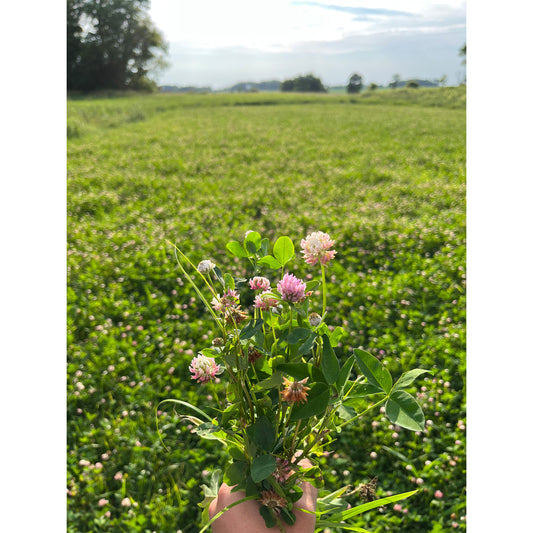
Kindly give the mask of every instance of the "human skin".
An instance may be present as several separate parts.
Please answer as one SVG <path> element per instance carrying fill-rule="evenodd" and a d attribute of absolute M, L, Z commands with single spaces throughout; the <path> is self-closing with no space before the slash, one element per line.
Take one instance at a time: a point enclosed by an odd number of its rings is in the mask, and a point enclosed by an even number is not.
<path fill-rule="evenodd" d="M 275 533 L 278 527 L 267 528 L 259 511 L 260 503 L 256 500 L 247 500 L 224 512 L 212 525 L 212 533 Z M 240 491 L 231 493 L 231 487 L 224 483 L 219 489 L 218 497 L 214 499 L 209 508 L 209 518 L 211 519 L 224 508 L 245 497 L 245 493 Z M 306 513 L 297 509 L 293 509 L 296 519 L 295 524 L 290 526 L 282 522 L 285 533 L 314 533 L 316 518 L 314 514 Z M 316 511 L 317 489 L 308 482 L 304 482 L 301 486 L 303 490 L 303 495 L 295 504 L 295 508 L 300 508 L 312 511 Z"/>

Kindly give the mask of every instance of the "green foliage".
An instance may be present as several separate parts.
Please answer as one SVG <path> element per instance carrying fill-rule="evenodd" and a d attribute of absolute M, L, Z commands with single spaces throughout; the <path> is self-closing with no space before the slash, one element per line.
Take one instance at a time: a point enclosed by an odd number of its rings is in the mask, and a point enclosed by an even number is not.
<path fill-rule="evenodd" d="M 160 405 L 158 437 L 155 412 L 163 398 L 180 398 L 206 412 L 212 391 L 191 383 L 188 367 L 197 350 L 218 334 L 212 318 L 179 269 L 167 240 L 181 242 L 194 261 L 216 256 L 224 272 L 239 273 L 232 253 L 223 254 L 227 240 L 242 242 L 244 233 L 252 228 L 273 243 L 278 235 L 304 235 L 316 229 L 327 230 L 336 241 L 337 256 L 328 273 L 328 324 L 341 324 L 346 333 L 333 348 L 341 369 L 335 386 L 341 382 L 343 369 L 359 346 L 381 362 L 398 382 L 391 390 L 404 390 L 420 404 L 427 418 L 424 430 L 413 433 L 391 423 L 384 413 L 374 423 L 347 424 L 335 442 L 336 453 L 319 458 L 327 491 L 377 478 L 377 497 L 420 489 L 399 510 L 387 505 L 386 511 L 360 514 L 361 527 L 376 533 L 394 532 L 465 531 L 465 87 L 429 89 L 363 92 L 359 95 L 159 95 L 69 100 L 69 121 L 76 121 L 79 134 L 68 139 L 68 262 L 67 469 L 68 533 L 108 531 L 190 533 L 200 530 L 202 485 L 209 486 L 209 472 L 225 468 L 232 456 L 217 440 L 200 440 L 181 415 L 202 416 L 172 402 Z M 353 383 L 363 374 L 355 362 L 344 387 L 356 412 L 361 398 L 384 399 L 385 394 Z M 434 370 L 413 380 L 405 373 L 416 366 Z M 297 260 L 285 267 L 302 278 L 307 271 Z M 253 298 L 242 289 L 243 306 L 252 306 Z M 356 492 L 350 497 L 352 506 L 363 503 Z M 122 499 L 130 497 L 131 507 L 121 505 Z"/>
<path fill-rule="evenodd" d="M 349 82 L 347 86 L 347 92 L 350 93 L 360 93 L 363 87 L 363 79 L 361 75 L 357 73 L 354 73 L 350 78 Z"/>
<path fill-rule="evenodd" d="M 323 93 L 327 92 L 326 88 L 323 85 L 321 80 L 311 74 L 303 76 L 299 76 L 293 79 L 289 79 L 282 82 L 279 89 L 283 92 L 308 92 Z"/>
<path fill-rule="evenodd" d="M 149 7 L 149 0 L 67 0 L 67 89 L 78 91 L 91 91 L 105 89 L 130 89 L 153 92 L 157 85 L 147 77 L 149 71 L 164 66 L 163 56 L 156 51 L 166 52 L 166 45 L 161 34 L 153 25 L 146 12 Z"/>

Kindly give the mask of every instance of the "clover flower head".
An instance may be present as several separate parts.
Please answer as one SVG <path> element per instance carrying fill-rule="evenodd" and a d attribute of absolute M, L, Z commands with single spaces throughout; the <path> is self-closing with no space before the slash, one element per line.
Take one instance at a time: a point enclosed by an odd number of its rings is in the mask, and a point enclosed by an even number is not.
<path fill-rule="evenodd" d="M 261 492 L 261 503 L 265 506 L 273 510 L 277 514 L 281 514 L 281 509 L 287 506 L 287 500 L 283 497 L 279 495 L 273 490 L 266 490 Z"/>
<path fill-rule="evenodd" d="M 239 301 L 239 296 L 237 292 L 233 289 L 229 289 L 225 291 L 222 297 L 217 296 L 212 299 L 211 303 L 214 309 L 218 311 L 223 311 L 237 305 Z"/>
<path fill-rule="evenodd" d="M 278 304 L 278 300 L 274 298 L 272 293 L 266 291 L 261 294 L 256 296 L 254 300 L 254 306 L 255 308 L 267 311 L 271 309 L 276 308 Z"/>
<path fill-rule="evenodd" d="M 224 311 L 224 316 L 226 323 L 238 325 L 244 321 L 249 317 L 245 312 L 241 310 L 239 305 L 235 307 L 230 307 Z"/>
<path fill-rule="evenodd" d="M 328 234 L 320 231 L 309 234 L 305 239 L 302 239 L 300 244 L 302 249 L 301 253 L 303 253 L 305 262 L 309 264 L 314 265 L 319 262 L 323 265 L 325 265 L 334 258 L 336 251 L 334 250 L 328 250 L 333 246 L 335 241 L 332 240 Z"/>
<path fill-rule="evenodd" d="M 263 354 L 253 346 L 249 346 L 248 351 L 248 361 L 252 364 L 260 358 L 261 358 Z"/>
<path fill-rule="evenodd" d="M 276 460 L 276 469 L 272 474 L 278 483 L 284 484 L 290 476 L 291 472 L 291 466 L 288 460 L 277 457 Z"/>
<path fill-rule="evenodd" d="M 209 260 L 202 260 L 198 265 L 197 270 L 201 273 L 205 273 L 209 272 L 214 269 L 216 265 L 211 261 Z"/>
<path fill-rule="evenodd" d="M 283 377 L 285 388 L 281 393 L 282 399 L 289 403 L 305 403 L 307 400 L 307 391 L 311 389 L 305 385 L 308 379 L 307 377 L 300 381 L 296 381 L 292 382 L 285 377 Z"/>
<path fill-rule="evenodd" d="M 312 327 L 316 327 L 320 325 L 322 321 L 322 317 L 317 313 L 313 312 L 314 313 L 310 313 L 309 318 L 309 322 Z"/>
<path fill-rule="evenodd" d="M 285 274 L 282 280 L 277 285 L 277 289 L 280 294 L 282 299 L 289 302 L 297 303 L 305 299 L 306 295 L 305 288 L 306 290 L 306 283 L 291 274 Z"/>
<path fill-rule="evenodd" d="M 207 357 L 202 354 L 198 354 L 195 358 L 193 358 L 189 367 L 189 371 L 191 372 L 191 378 L 196 380 L 200 383 L 206 383 L 215 379 L 217 375 L 221 372 L 220 365 L 216 364 L 214 358 Z"/>
<path fill-rule="evenodd" d="M 257 277 L 257 276 L 249 280 L 249 285 L 252 290 L 256 290 L 269 291 L 271 287 L 270 288 L 270 283 L 268 279 L 264 277 Z"/>

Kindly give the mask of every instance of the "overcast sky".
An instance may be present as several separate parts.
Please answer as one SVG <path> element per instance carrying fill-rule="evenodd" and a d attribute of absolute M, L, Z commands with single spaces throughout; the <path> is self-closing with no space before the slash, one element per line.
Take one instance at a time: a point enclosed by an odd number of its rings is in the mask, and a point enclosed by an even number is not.
<path fill-rule="evenodd" d="M 396 73 L 403 78 L 437 79 L 445 75 L 452 86 L 463 80 L 465 70 L 458 52 L 466 40 L 466 6 L 463 0 L 329 0 L 309 1 L 285 0 L 151 0 L 150 16 L 169 44 L 168 61 L 171 65 L 157 77 L 159 84 L 208 86 L 218 90 L 242 81 L 282 80 L 309 73 L 316 75 L 327 85 L 345 85 L 353 72 L 361 73 L 365 83 L 388 84 Z"/>

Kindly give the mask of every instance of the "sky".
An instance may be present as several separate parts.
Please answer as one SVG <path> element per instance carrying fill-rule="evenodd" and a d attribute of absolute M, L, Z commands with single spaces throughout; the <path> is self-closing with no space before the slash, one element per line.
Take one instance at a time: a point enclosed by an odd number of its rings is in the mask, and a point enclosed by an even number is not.
<path fill-rule="evenodd" d="M 310 73 L 321 78 L 327 86 L 346 85 L 351 75 L 356 72 L 363 76 L 364 83 L 388 84 L 396 73 L 404 80 L 416 78 L 434 80 L 446 75 L 448 85 L 455 85 L 463 81 L 466 72 L 458 52 L 466 41 L 466 3 L 461 0 L 334 0 L 305 1 L 299 0 L 152 0 L 149 15 L 169 45 L 168 68 L 157 75 L 157 80 L 161 85 L 200 86 L 222 89 L 239 82 L 252 81 L 282 80 Z"/>

